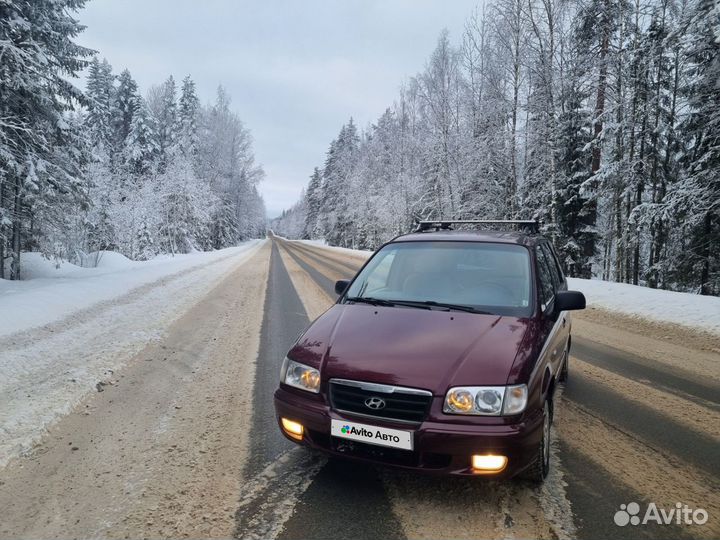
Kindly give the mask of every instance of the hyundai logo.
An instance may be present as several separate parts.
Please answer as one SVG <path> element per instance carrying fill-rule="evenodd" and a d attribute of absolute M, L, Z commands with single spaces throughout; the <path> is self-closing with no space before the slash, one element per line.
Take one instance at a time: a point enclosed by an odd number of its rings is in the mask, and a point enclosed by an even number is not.
<path fill-rule="evenodd" d="M 364 403 L 369 408 L 374 410 L 378 410 L 383 409 L 386 405 L 385 401 L 378 397 L 371 397 L 366 399 Z"/>

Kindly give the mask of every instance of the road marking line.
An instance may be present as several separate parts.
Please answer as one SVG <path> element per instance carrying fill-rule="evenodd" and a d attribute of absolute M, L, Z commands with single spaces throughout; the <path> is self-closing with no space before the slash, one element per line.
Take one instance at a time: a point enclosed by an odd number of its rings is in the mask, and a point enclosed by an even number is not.
<path fill-rule="evenodd" d="M 291 245 L 298 250 L 322 259 L 337 266 L 343 267 L 347 271 L 355 273 L 364 264 L 368 257 L 359 257 L 351 262 L 348 258 L 334 256 L 332 255 L 337 253 L 333 250 L 325 249 L 316 249 L 310 248 L 305 244 L 298 242 L 293 242 Z"/>
<path fill-rule="evenodd" d="M 333 300 L 291 256 L 283 242 L 279 244 L 281 257 L 293 285 L 305 309 L 310 320 L 314 320 L 327 310 L 333 304 Z"/>
<path fill-rule="evenodd" d="M 317 261 L 301 251 L 296 249 L 297 250 L 292 250 L 294 255 L 299 259 L 311 267 L 324 276 L 329 280 L 334 281 L 347 278 L 352 276 L 352 272 L 340 272 L 325 265 Z"/>

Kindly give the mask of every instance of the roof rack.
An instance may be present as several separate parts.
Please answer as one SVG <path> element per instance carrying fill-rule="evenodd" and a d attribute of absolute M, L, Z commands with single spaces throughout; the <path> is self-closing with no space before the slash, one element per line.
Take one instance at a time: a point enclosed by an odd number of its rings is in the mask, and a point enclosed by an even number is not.
<path fill-rule="evenodd" d="M 540 222 L 535 220 L 442 220 L 438 221 L 419 221 L 416 232 L 426 232 L 433 229 L 436 231 L 445 230 L 452 230 L 452 225 L 497 225 L 502 227 L 509 226 L 514 226 L 520 229 L 526 229 L 532 233 L 538 233 L 540 229 Z"/>

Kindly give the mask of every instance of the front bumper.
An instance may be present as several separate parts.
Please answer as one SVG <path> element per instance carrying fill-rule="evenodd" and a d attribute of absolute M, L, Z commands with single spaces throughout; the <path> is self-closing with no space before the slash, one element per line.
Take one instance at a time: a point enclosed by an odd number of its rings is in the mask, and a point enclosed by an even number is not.
<path fill-rule="evenodd" d="M 281 387 L 275 393 L 274 399 L 276 418 L 281 432 L 285 433 L 280 426 L 281 417 L 301 423 L 306 429 L 301 443 L 285 435 L 290 440 L 334 456 L 382 464 L 424 472 L 448 475 L 477 475 L 471 467 L 471 455 L 493 453 L 507 456 L 508 464 L 502 472 L 489 476 L 493 478 L 510 478 L 528 467 L 537 454 L 542 435 L 542 418 L 540 413 L 515 424 L 505 425 L 481 425 L 451 424 L 433 421 L 426 421 L 417 426 L 339 413 L 333 410 L 324 402 L 298 395 Z M 393 449 L 331 437 L 330 432 L 331 419 L 346 420 L 390 428 L 414 431 L 414 451 Z"/>

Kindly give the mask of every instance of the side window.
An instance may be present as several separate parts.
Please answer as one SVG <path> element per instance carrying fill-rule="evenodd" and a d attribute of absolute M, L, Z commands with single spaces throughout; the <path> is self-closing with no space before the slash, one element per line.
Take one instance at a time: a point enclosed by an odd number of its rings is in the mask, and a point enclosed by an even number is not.
<path fill-rule="evenodd" d="M 553 300 L 555 291 L 554 280 L 551 270 L 551 266 L 548 261 L 544 251 L 538 246 L 536 248 L 537 268 L 540 285 L 540 297 L 542 310 L 544 311 L 549 303 Z"/>
<path fill-rule="evenodd" d="M 555 290 L 563 289 L 564 279 L 550 244 L 546 243 L 541 245 L 541 248 L 544 254 L 552 275 Z"/>
<path fill-rule="evenodd" d="M 558 269 L 559 274 L 563 284 L 565 290 L 567 288 L 565 282 L 565 276 L 562 265 L 558 256 L 556 249 L 550 245 L 549 245 L 553 258 Z"/>

